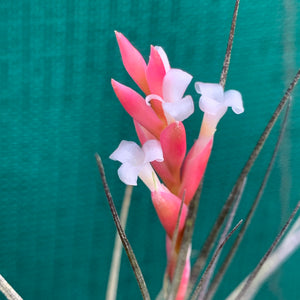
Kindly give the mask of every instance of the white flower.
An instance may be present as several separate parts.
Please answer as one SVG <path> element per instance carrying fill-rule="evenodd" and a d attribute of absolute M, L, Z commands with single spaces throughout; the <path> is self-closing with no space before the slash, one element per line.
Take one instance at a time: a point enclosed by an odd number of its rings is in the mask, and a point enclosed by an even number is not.
<path fill-rule="evenodd" d="M 155 173 L 150 164 L 153 160 L 159 161 L 163 161 L 163 155 L 161 146 L 159 141 L 155 140 L 149 140 L 145 142 L 142 148 L 134 142 L 122 140 L 120 144 L 116 150 L 110 155 L 109 159 L 120 161 L 122 164 L 118 170 L 118 174 L 121 181 L 128 185 L 137 185 L 137 177 L 141 178 L 151 191 L 154 190 L 159 181 Z"/>
<path fill-rule="evenodd" d="M 179 69 L 171 68 L 166 54 L 161 47 L 155 47 L 159 54 L 164 66 L 166 73 L 163 80 L 162 87 L 162 99 L 160 96 L 153 94 L 148 95 L 146 98 L 146 102 L 149 106 L 151 100 L 154 99 L 161 101 L 163 103 L 162 106 L 165 113 L 167 119 L 171 119 L 167 116 L 169 115 L 177 121 L 182 121 L 189 117 L 194 111 L 194 105 L 192 97 L 188 95 L 184 97 L 183 96 L 188 86 L 192 79 L 191 75 Z"/>
<path fill-rule="evenodd" d="M 205 126 L 209 128 L 214 131 L 219 121 L 223 116 L 226 112 L 228 107 L 231 107 L 233 111 L 237 114 L 243 113 L 244 109 L 242 99 L 240 92 L 233 90 L 224 91 L 223 87 L 219 84 L 196 82 L 195 87 L 197 93 L 201 94 L 199 101 L 199 106 L 201 110 L 205 113 L 204 117 L 206 122 Z"/>

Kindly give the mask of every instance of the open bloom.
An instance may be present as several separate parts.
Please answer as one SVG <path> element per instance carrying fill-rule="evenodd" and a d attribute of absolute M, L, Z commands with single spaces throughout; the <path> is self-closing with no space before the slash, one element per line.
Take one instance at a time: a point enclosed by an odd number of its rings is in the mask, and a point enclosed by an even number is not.
<path fill-rule="evenodd" d="M 123 140 L 115 151 L 110 155 L 109 159 L 120 161 L 122 164 L 118 170 L 118 174 L 121 181 L 128 185 L 137 185 L 137 178 L 139 177 L 147 186 L 151 191 L 154 191 L 159 183 L 159 180 L 149 162 L 156 161 L 163 161 L 163 155 L 160 143 L 156 140 L 147 140 L 142 147 L 138 146 L 135 142 L 127 141 Z"/>
<path fill-rule="evenodd" d="M 225 92 L 223 87 L 219 84 L 206 83 L 200 82 L 195 82 L 195 89 L 201 96 L 199 100 L 199 106 L 201 110 L 205 113 L 204 116 L 201 130 L 200 135 L 208 136 L 212 136 L 216 129 L 217 124 L 226 112 L 228 107 L 231 107 L 233 111 L 237 114 L 243 113 L 244 109 L 241 95 L 238 91 L 234 90 L 229 90 Z"/>
<path fill-rule="evenodd" d="M 176 192 L 180 186 L 181 176 L 181 168 L 186 152 L 186 134 L 184 126 L 182 122 L 173 122 L 162 131 L 160 135 L 160 141 L 164 157 L 164 161 L 160 162 L 156 161 L 151 162 L 152 167 L 153 167 L 160 178 L 168 188 L 171 191 L 176 194 Z M 139 139 L 142 145 L 148 140 L 155 139 L 155 137 L 136 121 L 134 121 L 136 131 Z"/>
<path fill-rule="evenodd" d="M 170 192 L 165 186 L 161 184 L 150 164 L 153 160 L 162 161 L 163 159 L 162 150 L 160 144 L 157 140 L 147 140 L 141 148 L 134 142 L 123 140 L 115 151 L 110 156 L 111 159 L 120 161 L 122 164 L 118 171 L 119 178 L 126 184 L 131 185 L 137 185 L 137 178 L 139 177 L 147 186 L 150 189 L 152 201 L 157 212 L 159 218 L 164 228 L 169 236 L 172 237 L 176 224 L 182 200 Z M 181 232 L 184 226 L 188 210 L 185 204 L 183 206 L 179 224 L 179 231 Z"/>
<path fill-rule="evenodd" d="M 204 113 L 204 115 L 199 136 L 185 159 L 181 172 L 181 184 L 178 195 L 181 197 L 185 190 L 185 203 L 189 204 L 203 177 L 213 144 L 213 139 L 216 128 L 219 121 L 226 112 L 229 106 L 237 114 L 243 113 L 244 109 L 241 94 L 235 90 L 229 90 L 225 92 L 222 86 L 219 84 L 196 82 L 195 85 L 196 90 L 201 96 L 199 102 L 199 107 Z"/>
<path fill-rule="evenodd" d="M 146 70 L 147 80 L 152 93 L 146 97 L 147 104 L 150 105 L 150 100 L 156 100 L 161 101 L 165 116 L 169 124 L 175 120 L 178 121 L 182 121 L 189 117 L 194 111 L 194 104 L 191 96 L 183 96 L 187 87 L 192 79 L 191 75 L 179 69 L 171 68 L 166 54 L 162 48 L 158 46 L 151 48 L 150 60 Z"/>

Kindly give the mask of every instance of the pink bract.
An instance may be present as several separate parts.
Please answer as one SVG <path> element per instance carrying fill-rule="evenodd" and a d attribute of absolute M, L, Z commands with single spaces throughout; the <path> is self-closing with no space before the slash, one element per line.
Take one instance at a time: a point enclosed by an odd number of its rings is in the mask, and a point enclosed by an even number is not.
<path fill-rule="evenodd" d="M 176 196 L 166 189 L 164 190 L 160 189 L 152 192 L 151 195 L 152 201 L 157 213 L 160 220 L 169 237 L 172 238 L 176 225 L 178 217 L 181 204 L 181 199 Z M 182 212 L 180 217 L 179 228 L 180 233 L 184 227 L 187 214 L 188 210 L 187 206 L 183 203 Z"/>
<path fill-rule="evenodd" d="M 185 203 L 188 205 L 192 199 L 203 177 L 207 164 L 211 151 L 213 143 L 213 138 L 211 138 L 206 145 L 202 146 L 202 140 L 198 139 L 193 146 L 185 159 L 182 169 L 182 180 L 179 192 L 179 197 L 185 196 Z"/>
<path fill-rule="evenodd" d="M 148 65 L 146 69 L 146 76 L 147 80 L 150 90 L 151 94 L 155 94 L 161 97 L 163 96 L 162 89 L 163 80 L 166 74 L 166 71 L 160 55 L 157 50 L 154 46 L 151 46 L 151 49 L 149 61 Z"/>
<path fill-rule="evenodd" d="M 146 78 L 146 63 L 144 59 L 140 53 L 128 40 L 122 33 L 115 31 L 116 36 L 123 62 L 125 68 L 128 73 L 145 94 L 149 94 L 149 89 Z"/>
<path fill-rule="evenodd" d="M 130 116 L 138 122 L 157 138 L 159 139 L 161 132 L 165 126 L 163 122 L 160 120 L 151 107 L 146 104 L 143 97 L 130 88 L 112 79 L 111 82 L 114 90 L 119 100 L 123 106 Z"/>

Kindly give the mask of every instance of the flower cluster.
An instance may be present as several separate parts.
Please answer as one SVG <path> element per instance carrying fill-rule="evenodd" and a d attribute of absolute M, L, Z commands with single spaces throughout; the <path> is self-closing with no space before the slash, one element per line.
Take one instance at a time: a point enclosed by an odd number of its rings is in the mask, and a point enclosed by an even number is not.
<path fill-rule="evenodd" d="M 171 68 L 166 54 L 161 47 L 151 47 L 148 65 L 135 47 L 120 33 L 116 32 L 117 39 L 124 65 L 128 73 L 143 92 L 143 96 L 132 89 L 112 79 L 112 86 L 119 100 L 124 108 L 133 119 L 136 131 L 142 147 L 133 142 L 127 141 L 122 141 L 117 149 L 109 157 L 122 163 L 118 171 L 119 178 L 127 185 L 136 185 L 138 177 L 144 182 L 151 192 L 151 198 L 160 220 L 167 234 L 167 256 L 171 257 L 169 245 L 174 232 L 182 200 L 184 201 L 179 224 L 179 237 L 183 230 L 189 205 L 202 179 L 212 148 L 214 134 L 218 123 L 229 107 L 237 114 L 244 112 L 241 95 L 238 91 L 232 90 L 224 92 L 222 85 L 199 82 L 195 83 L 196 91 L 200 94 L 199 107 L 204 113 L 199 135 L 192 148 L 187 153 L 185 128 L 182 122 L 194 112 L 194 103 L 192 97 L 184 94 L 192 79 L 191 75 L 179 69 Z M 176 299 L 184 299 L 190 272 L 189 253 Z M 170 259 L 168 265 L 168 273 L 171 281 L 176 261 Z"/>

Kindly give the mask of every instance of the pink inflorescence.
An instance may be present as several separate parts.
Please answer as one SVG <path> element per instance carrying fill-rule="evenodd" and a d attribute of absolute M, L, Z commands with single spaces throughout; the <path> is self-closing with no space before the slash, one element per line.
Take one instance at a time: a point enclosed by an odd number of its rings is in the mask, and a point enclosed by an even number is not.
<path fill-rule="evenodd" d="M 235 113 L 244 112 L 241 95 L 238 91 L 230 90 L 225 92 L 221 85 L 208 83 L 196 82 L 195 86 L 196 90 L 200 95 L 199 106 L 204 113 L 199 135 L 190 151 L 186 155 L 186 131 L 182 122 L 194 112 L 194 103 L 192 97 L 184 94 L 192 79 L 191 75 L 179 69 L 171 68 L 166 54 L 160 46 L 151 47 L 148 65 L 139 52 L 127 39 L 123 34 L 116 32 L 116 36 L 125 69 L 141 90 L 143 95 L 124 85 L 112 79 L 111 83 L 116 95 L 124 108 L 133 119 L 136 132 L 142 147 L 132 142 L 122 141 L 118 148 L 109 158 L 120 161 L 122 164 L 118 171 L 120 179 L 127 184 L 136 185 L 138 176 L 147 186 L 151 192 L 151 198 L 161 223 L 167 234 L 167 253 L 169 262 L 167 268 L 170 280 L 172 280 L 181 238 L 189 205 L 203 177 L 213 144 L 213 138 L 217 124 L 230 105 Z M 190 273 L 190 266 L 189 251 L 176 300 L 184 299 Z M 179 226 L 178 240 L 175 255 L 171 255 L 170 242 L 172 238 L 177 221 L 182 199 L 184 200 Z"/>

